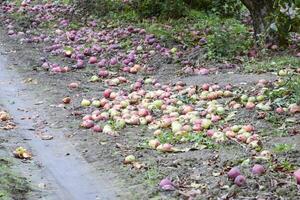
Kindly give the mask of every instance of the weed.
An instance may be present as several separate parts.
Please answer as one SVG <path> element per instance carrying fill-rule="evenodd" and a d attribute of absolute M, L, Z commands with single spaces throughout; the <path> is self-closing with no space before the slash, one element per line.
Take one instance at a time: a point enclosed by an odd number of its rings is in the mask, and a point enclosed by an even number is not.
<path fill-rule="evenodd" d="M 166 143 L 173 143 L 177 141 L 176 138 L 172 132 L 171 131 L 169 132 L 164 132 L 164 133 L 159 135 L 158 138 L 158 140 L 161 141 L 159 142 L 163 144 Z"/>
<path fill-rule="evenodd" d="M 282 125 L 283 121 L 283 119 L 278 115 L 274 113 L 267 113 L 266 120 L 273 125 L 277 126 L 278 127 Z"/>
<path fill-rule="evenodd" d="M 76 30 L 80 29 L 81 25 L 80 23 L 73 21 L 71 21 L 69 25 L 69 29 L 72 30 Z"/>
<path fill-rule="evenodd" d="M 197 133 L 195 134 L 188 134 L 185 139 L 190 142 L 196 143 L 198 145 L 202 145 L 206 146 L 206 148 L 212 149 L 217 147 L 215 143 L 214 144 L 213 140 L 207 137 L 206 137 L 201 133 Z"/>
<path fill-rule="evenodd" d="M 22 199 L 26 193 L 30 190 L 30 188 L 26 179 L 19 176 L 14 173 L 11 169 L 11 163 L 8 159 L 0 158 L 0 199 Z"/>
<path fill-rule="evenodd" d="M 300 103 L 300 76 L 292 74 L 282 79 L 276 87 L 265 91 L 265 93 L 272 102 L 277 106 L 285 106 L 292 103 Z"/>
<path fill-rule="evenodd" d="M 293 171 L 295 168 L 295 166 L 286 159 L 282 161 L 281 161 L 279 165 L 283 170 L 288 171 Z"/>
<path fill-rule="evenodd" d="M 300 103 L 300 76 L 296 75 L 294 76 L 293 76 L 288 79 L 287 79 L 285 87 L 286 86 L 290 92 L 291 96 L 291 103 Z"/>
<path fill-rule="evenodd" d="M 163 178 L 159 171 L 160 170 L 156 167 L 152 167 L 154 168 L 149 168 L 145 173 L 144 178 L 149 185 L 156 185 L 159 181 L 159 180 Z"/>
<path fill-rule="evenodd" d="M 249 38 L 251 38 L 248 31 L 246 27 L 235 20 L 227 20 L 222 23 L 212 28 L 212 34 L 208 35 L 208 41 L 207 48 L 208 52 L 207 57 L 214 60 L 219 60 L 223 58 L 232 59 L 237 55 L 244 55 L 249 48 L 251 47 L 252 43 Z"/>
<path fill-rule="evenodd" d="M 276 144 L 273 149 L 273 152 L 278 153 L 287 153 L 291 151 L 295 148 L 295 146 L 290 144 Z"/>
<path fill-rule="evenodd" d="M 272 133 L 273 136 L 284 137 L 288 136 L 289 134 L 287 130 L 281 130 L 275 129 L 277 130 L 273 130 Z"/>

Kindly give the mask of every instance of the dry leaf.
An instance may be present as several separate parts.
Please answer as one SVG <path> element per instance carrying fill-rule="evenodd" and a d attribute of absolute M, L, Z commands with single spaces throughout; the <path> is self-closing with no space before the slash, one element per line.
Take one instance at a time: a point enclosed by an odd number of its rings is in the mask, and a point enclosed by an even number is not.
<path fill-rule="evenodd" d="M 43 134 L 45 135 L 41 135 L 41 139 L 44 140 L 52 140 L 53 138 L 53 136 L 51 135 Z"/>
<path fill-rule="evenodd" d="M 133 162 L 132 165 L 135 167 L 133 168 L 140 169 L 145 168 L 145 164 L 137 162 Z"/>

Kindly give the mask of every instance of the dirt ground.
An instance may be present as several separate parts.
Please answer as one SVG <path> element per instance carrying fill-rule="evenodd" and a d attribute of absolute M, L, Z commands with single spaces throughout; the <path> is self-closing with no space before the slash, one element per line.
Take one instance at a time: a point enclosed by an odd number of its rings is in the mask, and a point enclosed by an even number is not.
<path fill-rule="evenodd" d="M 79 108 L 81 97 L 96 97 L 104 88 L 100 83 L 87 82 L 94 69 L 89 69 L 75 71 L 65 75 L 51 75 L 47 72 L 39 69 L 39 58 L 44 56 L 39 46 L 29 45 L 21 45 L 15 40 L 9 39 L 2 30 L 0 34 L 1 54 L 8 60 L 4 70 L 9 72 L 10 84 L 2 81 L 2 91 L 1 98 L 2 106 L 10 111 L 16 121 L 27 121 L 17 125 L 16 129 L 9 131 L 2 131 L 1 137 L 5 139 L 5 152 L 10 152 L 17 146 L 24 146 L 33 151 L 33 160 L 24 162 L 16 161 L 14 166 L 37 188 L 28 194 L 28 199 L 35 199 L 39 198 L 54 199 L 58 192 L 62 190 L 59 184 L 61 180 L 45 173 L 58 168 L 48 167 L 52 162 L 45 162 L 46 159 L 50 160 L 56 157 L 55 148 L 59 148 L 60 157 L 56 161 L 77 159 L 82 156 L 91 169 L 86 176 L 102 179 L 99 183 L 110 189 L 106 190 L 117 195 L 107 199 L 184 199 L 196 194 L 198 199 L 225 199 L 299 199 L 299 191 L 286 188 L 289 184 L 278 179 L 271 174 L 260 179 L 254 178 L 246 188 L 242 189 L 231 185 L 223 174 L 225 168 L 250 156 L 252 151 L 232 143 L 223 145 L 216 149 L 206 149 L 177 153 L 163 154 L 144 147 L 145 140 L 151 137 L 151 133 L 145 129 L 138 127 L 127 128 L 118 136 L 109 136 L 101 133 L 97 134 L 79 128 L 80 118 L 90 110 Z M 182 80 L 189 84 L 201 84 L 207 82 L 211 82 L 223 84 L 231 83 L 235 85 L 255 84 L 259 80 L 263 78 L 276 79 L 271 74 L 253 75 L 248 75 L 232 73 L 223 73 L 218 75 L 206 76 L 179 77 L 175 80 Z M 195 188 L 187 188 L 189 192 L 163 192 L 158 189 L 157 184 L 164 176 L 172 177 L 178 185 L 191 185 Z M 123 157 L 129 154 L 133 154 L 146 165 L 140 170 L 123 164 Z M 276 137 L 265 144 L 266 147 L 271 147 L 273 142 L 282 143 L 290 142 L 297 145 L 298 149 L 300 143 L 299 136 L 292 137 Z M 30 134 L 29 138 L 37 138 L 46 133 L 55 137 L 51 140 L 45 140 L 42 144 L 32 147 L 31 139 L 24 138 L 24 130 Z M 67 89 L 67 84 L 75 81 L 80 82 L 80 87 L 75 92 Z M 300 160 L 296 155 L 300 152 L 296 150 L 287 154 L 284 158 L 291 157 L 296 164 Z M 67 96 L 71 97 L 72 101 L 70 105 L 61 105 L 61 99 Z M 162 75 L 167 79 L 173 77 L 172 72 Z M 13 103 L 20 99 L 21 103 Z M 155 76 L 161 76 L 160 71 Z M 5 155 L 11 158 L 11 153 Z M 23 112 L 16 112 L 12 110 L 18 110 Z M 56 143 L 63 146 L 52 145 Z M 274 185 L 280 186 L 273 189 Z M 13 92 L 22 93 L 17 95 Z M 71 152 L 67 151 L 74 148 Z"/>
<path fill-rule="evenodd" d="M 153 133 L 144 126 L 129 126 L 115 135 L 96 133 L 81 127 L 82 117 L 92 112 L 95 108 L 89 107 L 85 108 L 79 105 L 82 99 L 98 99 L 107 87 L 104 81 L 94 82 L 88 81 L 98 70 L 91 66 L 78 70 L 73 70 L 67 73 L 54 74 L 40 67 L 43 63 L 41 58 L 46 58 L 49 62 L 65 64 L 72 64 L 68 58 L 56 57 L 44 52 L 45 44 L 22 43 L 16 38 L 8 37 L 5 28 L 0 26 L 0 109 L 8 112 L 12 117 L 11 122 L 17 125 L 10 130 L 0 129 L 0 162 L 3 158 L 12 160 L 11 167 L 23 181 L 20 188 L 15 194 L 14 199 L 65 199 L 88 199 L 127 199 L 131 200 L 150 199 L 248 199 L 272 200 L 283 199 L 300 199 L 299 186 L 295 184 L 292 174 L 295 166 L 299 166 L 300 135 L 299 130 L 299 115 L 293 116 L 293 134 L 284 135 L 279 134 L 284 123 L 281 118 L 276 119 L 271 122 L 258 118 L 258 113 L 244 109 L 235 113 L 233 124 L 252 124 L 257 130 L 262 139 L 259 147 L 272 152 L 272 159 L 258 161 L 268 167 L 268 173 L 262 176 L 253 176 L 248 168 L 256 162 L 257 151 L 245 145 L 230 140 L 220 143 L 204 138 L 201 145 L 190 148 L 191 144 L 178 143 L 178 147 L 184 150 L 178 152 L 164 153 L 149 148 L 147 141 L 153 138 Z M 178 73 L 181 67 L 158 56 L 149 61 L 151 65 L 155 64 L 156 69 L 150 73 L 126 74 L 122 72 L 117 73 L 133 81 L 141 78 L 150 77 L 157 78 L 160 83 L 174 83 L 181 81 L 189 85 L 195 85 L 199 86 L 205 83 L 216 84 L 223 86 L 230 84 L 239 89 L 243 88 L 249 93 L 259 80 L 275 81 L 278 77 L 273 73 L 253 74 L 245 74 L 238 68 L 219 70 L 204 76 L 200 75 L 188 76 Z M 230 168 L 239 164 L 243 173 L 247 178 L 247 185 L 238 188 L 226 175 Z M 33 154 L 32 160 L 22 160 L 14 158 L 12 153 L 19 145 L 27 149 Z M 165 177 L 172 179 L 176 187 L 174 191 L 162 191 L 157 184 Z M 139 165 L 124 165 L 124 158 L 128 155 L 135 155 Z M 275 152 L 276 143 L 294 147 L 286 151 L 280 149 Z M 80 83 L 78 88 L 70 90 L 67 86 L 73 82 Z M 71 104 L 63 104 L 62 99 L 70 96 Z M 121 86 L 128 89 L 130 85 Z M 118 86 L 113 88 L 118 91 Z"/>

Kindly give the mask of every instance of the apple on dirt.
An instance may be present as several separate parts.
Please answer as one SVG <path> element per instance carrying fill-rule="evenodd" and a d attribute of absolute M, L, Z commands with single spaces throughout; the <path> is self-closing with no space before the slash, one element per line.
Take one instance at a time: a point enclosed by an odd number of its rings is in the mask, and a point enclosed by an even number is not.
<path fill-rule="evenodd" d="M 156 149 L 162 152 L 173 152 L 174 150 L 173 146 L 171 144 L 167 143 L 163 144 L 158 145 Z"/>
<path fill-rule="evenodd" d="M 86 107 L 87 107 L 91 105 L 91 101 L 87 100 L 88 99 L 83 99 L 81 102 L 81 106 Z"/>
<path fill-rule="evenodd" d="M 126 164 L 130 164 L 136 161 L 136 159 L 134 155 L 129 155 L 125 157 L 124 162 Z"/>
<path fill-rule="evenodd" d="M 298 169 L 294 172 L 294 176 L 296 180 L 297 184 L 300 184 L 300 169 Z"/>

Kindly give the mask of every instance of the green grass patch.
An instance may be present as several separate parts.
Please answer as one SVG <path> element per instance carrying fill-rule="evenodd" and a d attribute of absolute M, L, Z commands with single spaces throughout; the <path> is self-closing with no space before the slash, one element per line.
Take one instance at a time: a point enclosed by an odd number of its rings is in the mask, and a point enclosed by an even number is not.
<path fill-rule="evenodd" d="M 294 56 L 290 55 L 277 55 L 279 56 L 269 57 L 264 57 L 261 59 L 257 60 L 253 60 L 249 61 L 244 64 L 244 68 L 246 72 L 253 72 L 258 73 L 271 72 L 275 72 L 281 69 L 290 68 L 296 68 L 300 66 L 300 59 Z"/>
<path fill-rule="evenodd" d="M 278 82 L 277 86 L 273 88 L 271 88 L 265 91 L 266 96 L 271 100 L 273 105 L 280 106 L 287 106 L 290 104 L 296 103 L 296 104 L 300 103 L 300 76 L 296 74 L 291 74 L 281 78 L 283 79 L 279 82 Z"/>
<path fill-rule="evenodd" d="M 158 184 L 159 182 L 163 177 L 162 173 L 161 175 L 159 169 L 156 167 L 152 167 L 150 168 L 146 171 L 144 175 L 144 180 L 145 178 L 146 183 L 152 186 L 154 186 Z"/>
<path fill-rule="evenodd" d="M 29 190 L 30 192 L 30 187 L 28 183 L 25 178 L 21 177 L 18 175 L 11 169 L 12 163 L 8 160 L 4 158 L 0 158 L 0 198 L 1 200 L 20 199 L 25 199 L 25 195 Z"/>
<path fill-rule="evenodd" d="M 273 149 L 273 152 L 278 153 L 287 153 L 295 149 L 294 145 L 290 144 L 286 144 L 285 143 L 281 144 L 276 144 Z"/>
<path fill-rule="evenodd" d="M 208 53 L 206 57 L 213 60 L 229 59 L 238 54 L 242 54 L 251 46 L 252 42 L 251 36 L 248 30 L 248 28 L 239 21 L 231 18 L 221 18 L 220 16 L 213 14 L 208 14 L 200 11 L 190 10 L 187 16 L 177 19 L 163 19 L 159 18 L 151 19 L 141 19 L 135 11 L 131 11 L 116 13 L 111 13 L 109 17 L 105 17 L 116 24 L 133 23 L 142 28 L 146 29 L 147 32 L 153 34 L 162 41 L 166 43 L 170 47 L 174 44 L 180 44 L 191 47 L 194 46 L 199 45 L 207 49 Z M 205 37 L 208 41 L 207 45 L 201 43 L 200 39 Z"/>

